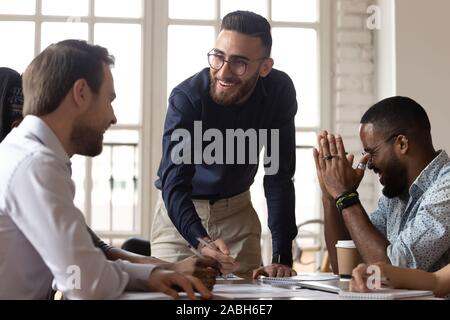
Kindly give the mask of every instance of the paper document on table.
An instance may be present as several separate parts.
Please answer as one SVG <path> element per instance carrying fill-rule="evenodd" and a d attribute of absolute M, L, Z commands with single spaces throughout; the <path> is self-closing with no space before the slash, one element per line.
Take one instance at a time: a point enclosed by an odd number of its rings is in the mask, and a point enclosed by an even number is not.
<path fill-rule="evenodd" d="M 216 277 L 216 280 L 244 280 L 244 278 L 239 277 L 231 273 L 232 274 L 228 274 L 224 276 L 225 275 L 220 275 Z"/>
<path fill-rule="evenodd" d="M 234 284 L 216 284 L 212 293 L 214 295 L 213 299 L 219 300 L 228 299 L 271 299 L 275 298 L 284 299 L 307 300 L 333 300 L 338 299 L 338 295 L 319 291 L 299 289 L 284 289 L 263 284 Z M 173 298 L 163 293 L 157 292 L 126 292 L 117 299 L 124 300 L 172 300 Z M 184 300 L 188 299 L 186 293 L 180 292 L 180 299 Z M 196 293 L 197 298 L 200 299 L 200 295 Z"/>
<path fill-rule="evenodd" d="M 324 281 L 340 279 L 338 278 L 340 277 L 331 273 L 302 273 L 295 276 L 287 277 L 268 277 L 262 276 L 257 279 L 261 282 L 268 284 L 299 284 L 303 281 Z"/>
<path fill-rule="evenodd" d="M 215 285 L 214 287 L 213 294 L 220 297 L 232 299 L 258 299 L 265 298 L 269 299 L 278 298 L 284 298 L 304 300 L 319 299 L 324 300 L 333 299 L 337 299 L 337 295 L 330 294 L 321 292 L 320 295 L 311 290 L 291 289 L 285 289 L 263 284 L 235 284 L 231 285 Z"/>
<path fill-rule="evenodd" d="M 276 288 L 269 285 L 247 284 L 215 284 L 213 291 L 214 297 L 219 297 L 235 299 L 244 298 L 254 298 L 287 297 L 295 296 L 295 293 L 291 290 Z M 156 292 L 126 292 L 118 299 L 125 300 L 160 300 L 173 299 L 164 293 Z M 185 300 L 187 297 L 185 292 L 179 292 L 180 298 Z M 197 297 L 200 298 L 199 294 L 195 293 Z"/>
<path fill-rule="evenodd" d="M 243 293 L 266 292 L 270 292 L 285 291 L 286 289 L 279 288 L 275 288 L 269 285 L 247 284 L 215 284 L 213 292 L 216 293 Z"/>
<path fill-rule="evenodd" d="M 173 299 L 173 298 L 161 292 L 125 292 L 117 299 L 122 300 L 164 300 Z M 179 292 L 180 298 L 183 299 L 187 299 L 187 295 L 183 292 Z M 197 297 L 200 297 L 200 294 L 196 294 Z"/>
<path fill-rule="evenodd" d="M 367 300 L 374 300 L 372 299 L 381 300 L 406 299 L 411 298 L 424 297 L 429 296 L 433 296 L 433 291 L 415 290 L 397 289 L 385 288 L 381 288 L 367 293 L 351 292 L 340 292 L 339 297 L 344 299 Z"/>

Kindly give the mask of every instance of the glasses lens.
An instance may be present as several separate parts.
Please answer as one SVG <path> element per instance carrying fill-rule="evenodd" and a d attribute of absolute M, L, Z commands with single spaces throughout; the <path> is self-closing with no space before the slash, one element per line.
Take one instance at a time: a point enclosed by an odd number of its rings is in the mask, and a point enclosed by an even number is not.
<path fill-rule="evenodd" d="M 222 56 L 217 55 L 213 54 L 209 54 L 208 57 L 209 65 L 214 69 L 219 69 L 223 66 L 224 60 Z"/>
<path fill-rule="evenodd" d="M 232 73 L 238 76 L 239 76 L 243 75 L 246 71 L 246 64 L 240 61 L 230 61 L 230 68 Z"/>

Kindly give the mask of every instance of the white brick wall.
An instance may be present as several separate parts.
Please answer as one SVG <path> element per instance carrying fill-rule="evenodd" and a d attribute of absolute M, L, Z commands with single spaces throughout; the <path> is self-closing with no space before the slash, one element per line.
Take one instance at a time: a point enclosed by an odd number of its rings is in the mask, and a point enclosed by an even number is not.
<path fill-rule="evenodd" d="M 364 21 L 363 17 L 354 15 L 342 15 L 337 18 L 338 25 L 336 25 L 340 28 L 362 28 Z"/>
<path fill-rule="evenodd" d="M 373 4 L 373 0 L 337 0 L 335 8 L 334 43 L 334 70 L 333 77 L 334 101 L 333 105 L 334 113 L 334 131 L 342 135 L 347 151 L 355 154 L 357 162 L 361 156 L 362 148 L 358 133 L 360 119 L 366 109 L 375 102 L 374 85 L 374 62 L 373 31 L 367 28 L 366 23 L 368 17 L 367 8 Z M 360 196 L 366 210 L 370 212 L 375 208 L 378 198 L 378 183 L 373 174 L 368 171 L 359 189 Z"/>
<path fill-rule="evenodd" d="M 342 14 L 365 14 L 370 2 L 371 1 L 365 0 L 338 0 L 337 6 L 339 15 Z"/>
<path fill-rule="evenodd" d="M 368 44 L 370 45 L 372 41 L 372 35 L 370 31 L 366 30 L 356 31 L 352 30 L 352 31 L 345 29 L 351 29 L 349 28 L 338 28 L 337 39 L 340 44 Z"/>

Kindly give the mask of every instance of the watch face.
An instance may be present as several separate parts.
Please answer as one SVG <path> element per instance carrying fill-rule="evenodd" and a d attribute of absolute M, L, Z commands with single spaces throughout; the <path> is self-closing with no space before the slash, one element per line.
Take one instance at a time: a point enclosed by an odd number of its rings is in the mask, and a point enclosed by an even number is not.
<path fill-rule="evenodd" d="M 291 267 L 292 267 L 293 260 L 292 262 L 292 256 L 288 255 L 283 256 L 281 255 L 273 255 L 272 258 L 272 264 L 280 264 L 285 265 Z"/>
<path fill-rule="evenodd" d="M 280 264 L 281 262 L 281 255 L 273 255 L 272 258 L 272 263 L 275 263 Z"/>

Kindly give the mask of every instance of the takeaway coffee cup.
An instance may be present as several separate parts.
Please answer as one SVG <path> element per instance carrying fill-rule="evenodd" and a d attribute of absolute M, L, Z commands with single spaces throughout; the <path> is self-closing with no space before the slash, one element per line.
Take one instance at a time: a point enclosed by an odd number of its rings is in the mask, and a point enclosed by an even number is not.
<path fill-rule="evenodd" d="M 362 260 L 356 247 L 353 241 L 349 241 L 338 241 L 336 245 L 338 265 L 338 272 L 341 278 L 351 278 L 352 271 L 358 264 L 362 262 Z"/>

